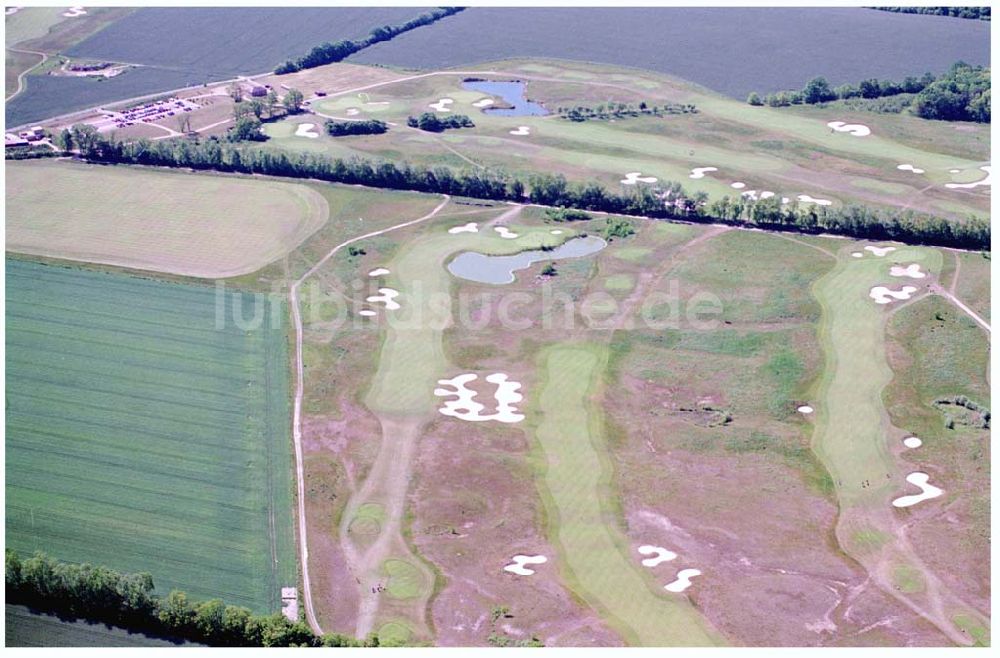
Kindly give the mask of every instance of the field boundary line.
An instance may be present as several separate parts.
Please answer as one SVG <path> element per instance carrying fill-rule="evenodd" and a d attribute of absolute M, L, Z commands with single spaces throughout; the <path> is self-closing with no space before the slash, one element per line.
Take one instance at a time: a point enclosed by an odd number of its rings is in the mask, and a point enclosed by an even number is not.
<path fill-rule="evenodd" d="M 303 341 L 303 332 L 298 299 L 298 290 L 302 283 L 311 276 L 341 249 L 356 242 L 420 223 L 436 216 L 451 200 L 450 195 L 444 194 L 441 203 L 428 213 L 418 218 L 351 238 L 334 247 L 290 286 L 289 293 L 290 303 L 296 335 L 295 345 L 296 351 L 296 391 L 294 399 L 293 424 L 293 438 L 296 462 L 297 502 L 299 533 L 299 554 L 302 565 L 303 599 L 307 621 L 315 634 L 322 635 L 323 631 L 316 618 L 312 600 L 308 563 L 307 529 L 305 514 L 305 502 L 304 469 L 301 430 L 301 413 L 304 388 Z"/>

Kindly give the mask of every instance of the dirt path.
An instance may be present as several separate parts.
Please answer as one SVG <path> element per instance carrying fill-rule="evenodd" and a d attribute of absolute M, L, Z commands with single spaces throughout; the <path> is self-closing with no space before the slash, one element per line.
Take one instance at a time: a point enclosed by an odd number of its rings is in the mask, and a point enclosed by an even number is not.
<path fill-rule="evenodd" d="M 935 284 L 932 287 L 933 292 L 944 297 L 964 312 L 977 323 L 991 336 L 991 325 L 950 292 L 939 285 Z"/>
<path fill-rule="evenodd" d="M 300 561 L 302 569 L 303 591 L 303 599 L 307 621 L 314 632 L 318 634 L 324 633 L 316 618 L 313 605 L 309 572 L 307 530 L 305 512 L 305 488 L 301 423 L 304 385 L 303 344 L 303 331 L 298 293 L 301 285 L 340 250 L 351 244 L 425 221 L 434 217 L 450 202 L 450 196 L 444 195 L 443 201 L 430 212 L 422 217 L 355 237 L 338 244 L 290 286 L 289 297 L 295 331 L 295 350 L 296 388 L 293 411 L 293 440 L 295 448 Z"/>
<path fill-rule="evenodd" d="M 39 55 L 41 60 L 18 75 L 17 80 L 17 89 L 10 95 L 6 97 L 5 102 L 9 102 L 11 100 L 23 91 L 25 87 L 24 79 L 31 71 L 45 63 L 48 59 L 48 54 L 43 52 L 16 48 L 7 48 L 8 51 L 28 54 Z"/>
<path fill-rule="evenodd" d="M 948 290 L 953 295 L 955 294 L 960 275 L 961 265 L 961 260 L 957 252 L 951 252 L 955 260 L 955 267 Z"/>

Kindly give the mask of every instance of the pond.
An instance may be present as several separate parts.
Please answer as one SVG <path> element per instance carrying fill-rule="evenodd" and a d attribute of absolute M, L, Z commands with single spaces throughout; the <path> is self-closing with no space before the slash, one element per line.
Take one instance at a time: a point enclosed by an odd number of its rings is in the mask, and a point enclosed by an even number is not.
<path fill-rule="evenodd" d="M 602 238 L 595 236 L 586 236 L 572 239 L 552 250 L 532 250 L 505 256 L 491 256 L 476 252 L 463 252 L 450 262 L 447 269 L 453 275 L 466 280 L 482 283 L 501 285 L 515 282 L 515 271 L 526 269 L 536 262 L 581 257 L 596 253 L 608 245 Z"/>
<path fill-rule="evenodd" d="M 508 108 L 486 108 L 484 112 L 498 116 L 542 116 L 550 114 L 542 105 L 528 100 L 525 95 L 526 83 L 519 81 L 466 81 L 462 83 L 463 89 L 477 91 L 502 98 L 505 102 L 514 107 Z"/>

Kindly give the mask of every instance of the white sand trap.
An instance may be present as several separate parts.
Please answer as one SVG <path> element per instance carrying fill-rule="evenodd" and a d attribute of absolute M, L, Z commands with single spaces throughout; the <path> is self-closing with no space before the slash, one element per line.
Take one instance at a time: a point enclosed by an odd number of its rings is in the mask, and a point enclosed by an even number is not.
<path fill-rule="evenodd" d="M 383 276 L 389 274 L 390 270 L 382 267 L 371 270 L 368 274 L 370 277 L 374 277 Z"/>
<path fill-rule="evenodd" d="M 530 135 L 530 126 L 518 126 L 518 128 L 513 130 L 509 130 L 509 134 L 519 136 L 523 136 Z"/>
<path fill-rule="evenodd" d="M 348 108 L 346 111 L 346 115 L 349 116 L 355 116 L 359 114 L 360 110 L 357 108 Z"/>
<path fill-rule="evenodd" d="M 737 189 L 742 189 L 746 187 L 746 184 L 742 182 L 733 182 L 731 185 L 732 188 Z"/>
<path fill-rule="evenodd" d="M 950 168 L 949 173 L 953 174 L 957 174 L 961 172 L 961 169 L 951 169 Z"/>
<path fill-rule="evenodd" d="M 554 235 L 559 235 L 563 233 L 563 231 L 559 229 L 554 229 L 549 232 Z"/>
<path fill-rule="evenodd" d="M 827 206 L 832 205 L 832 201 L 827 199 L 815 198 L 807 194 L 802 194 L 797 197 L 800 202 L 805 203 L 812 203 L 823 206 Z"/>
<path fill-rule="evenodd" d="M 921 271 L 919 264 L 914 263 L 905 267 L 899 266 L 892 266 L 890 270 L 890 275 L 896 277 L 907 277 L 917 279 L 921 279 L 926 277 L 926 273 Z"/>
<path fill-rule="evenodd" d="M 863 253 L 861 252 L 852 252 L 851 255 L 854 258 L 861 258 L 863 257 Z"/>
<path fill-rule="evenodd" d="M 475 222 L 470 222 L 464 225 L 453 227 L 448 230 L 449 234 L 470 233 L 477 233 L 479 229 L 478 228 L 478 224 Z"/>
<path fill-rule="evenodd" d="M 692 169 L 689 177 L 692 179 L 699 179 L 704 178 L 706 173 L 718 171 L 717 167 L 701 167 Z"/>
<path fill-rule="evenodd" d="M 488 107 L 494 104 L 494 100 L 491 98 L 483 98 L 471 104 L 478 108 Z"/>
<path fill-rule="evenodd" d="M 790 198 L 786 197 L 782 197 L 781 202 L 784 205 L 790 203 Z"/>
<path fill-rule="evenodd" d="M 319 134 L 312 129 L 316 126 L 311 123 L 300 123 L 296 129 L 295 136 L 311 138 L 318 138 Z"/>
<path fill-rule="evenodd" d="M 759 196 L 761 200 L 773 197 L 775 196 L 775 193 L 771 191 L 762 191 Z"/>
<path fill-rule="evenodd" d="M 630 172 L 625 174 L 625 178 L 620 181 L 622 184 L 629 185 L 634 185 L 638 182 L 649 183 L 654 183 L 658 180 L 656 177 L 648 176 L 642 176 L 642 172 Z"/>
<path fill-rule="evenodd" d="M 434 103 L 428 105 L 437 112 L 448 112 L 451 110 L 446 107 L 454 102 L 454 100 L 450 98 L 443 98 L 438 101 Z"/>
<path fill-rule="evenodd" d="M 916 174 L 924 174 L 925 170 L 917 168 L 910 164 L 901 164 L 897 166 L 898 171 L 899 170 L 912 172 Z"/>
<path fill-rule="evenodd" d="M 847 124 L 841 121 L 833 121 L 827 123 L 827 126 L 838 132 L 845 132 L 850 134 L 853 136 L 863 137 L 871 134 L 870 128 L 862 124 Z"/>
<path fill-rule="evenodd" d="M 367 317 L 375 316 L 376 312 L 372 310 L 366 309 L 365 310 L 361 310 L 359 311 L 359 315 Z"/>
<path fill-rule="evenodd" d="M 891 246 L 887 247 L 878 247 L 869 245 L 864 247 L 865 250 L 870 252 L 879 257 L 884 257 L 888 253 L 897 249 Z"/>
<path fill-rule="evenodd" d="M 921 494 L 907 495 L 897 498 L 892 501 L 893 506 L 902 508 L 911 506 L 928 499 L 930 499 L 940 496 L 944 491 L 928 483 L 930 477 L 926 473 L 917 471 L 909 474 L 906 478 L 907 482 L 921 489 Z"/>
<path fill-rule="evenodd" d="M 681 570 L 677 575 L 676 580 L 664 586 L 664 589 L 671 592 L 684 592 L 691 584 L 691 578 L 701 575 L 701 570 L 690 568 Z"/>
<path fill-rule="evenodd" d="M 809 414 L 813 413 L 814 409 L 811 406 L 807 405 L 802 405 L 797 408 L 797 411 L 804 414 Z"/>
<path fill-rule="evenodd" d="M 758 197 L 757 196 L 757 190 L 748 190 L 741 193 L 741 197 L 750 199 L 751 200 L 756 201 Z"/>
<path fill-rule="evenodd" d="M 913 436 L 904 438 L 902 442 L 905 447 L 911 449 L 918 448 L 922 445 L 922 441 L 920 438 Z"/>
<path fill-rule="evenodd" d="M 70 17 L 68 18 L 78 17 L 87 14 L 87 11 L 81 6 L 75 6 L 69 8 L 66 12 L 62 13 L 62 17 Z"/>
<path fill-rule="evenodd" d="M 547 562 L 547 558 L 542 555 L 530 556 L 520 555 L 516 555 L 512 557 L 513 563 L 504 567 L 503 570 L 518 575 L 529 576 L 535 573 L 534 569 L 526 568 L 525 565 L 530 564 L 542 564 Z"/>
<path fill-rule="evenodd" d="M 654 556 L 641 560 L 642 565 L 650 568 L 654 567 L 663 562 L 671 561 L 677 557 L 677 554 L 662 547 L 650 545 L 643 545 L 638 547 L 638 552 L 643 555 L 650 555 Z"/>
<path fill-rule="evenodd" d="M 869 296 L 878 304 L 882 305 L 890 303 L 894 300 L 908 300 L 917 289 L 915 286 L 903 286 L 901 290 L 895 291 L 883 286 L 876 286 L 871 289 Z"/>
<path fill-rule="evenodd" d="M 945 186 L 952 189 L 970 189 L 981 185 L 991 187 L 992 178 L 991 167 L 990 165 L 980 167 L 980 169 L 986 172 L 986 177 L 979 181 L 971 183 L 960 184 L 958 183 L 947 183 Z"/>
<path fill-rule="evenodd" d="M 511 231 L 507 227 L 503 226 L 497 226 L 493 229 L 498 233 L 499 233 L 501 238 L 510 239 L 514 239 L 520 235 Z"/>
<path fill-rule="evenodd" d="M 440 397 L 457 397 L 453 400 L 446 400 L 443 407 L 439 409 L 440 413 L 467 421 L 476 422 L 494 420 L 505 423 L 521 422 L 525 417 L 518 412 L 514 405 L 524 397 L 518 392 L 521 386 L 520 382 L 509 381 L 505 373 L 495 373 L 487 376 L 486 381 L 497 386 L 493 396 L 497 404 L 495 414 L 481 414 L 485 406 L 475 401 L 476 393 L 465 385 L 479 378 L 475 373 L 465 373 L 451 379 L 438 380 L 439 388 L 434 389 L 433 394 Z"/>
<path fill-rule="evenodd" d="M 383 303 L 387 310 L 396 310 L 400 308 L 399 303 L 395 301 L 395 297 L 399 296 L 399 292 L 391 288 L 379 288 L 378 291 L 380 294 L 367 297 L 367 301 L 374 303 Z"/>

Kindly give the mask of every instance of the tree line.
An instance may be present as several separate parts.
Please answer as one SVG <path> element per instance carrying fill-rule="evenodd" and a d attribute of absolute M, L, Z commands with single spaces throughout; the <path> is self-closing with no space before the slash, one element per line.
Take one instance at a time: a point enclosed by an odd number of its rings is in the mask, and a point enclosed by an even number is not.
<path fill-rule="evenodd" d="M 929 72 L 920 77 L 908 76 L 900 82 L 871 78 L 854 85 L 848 84 L 832 87 L 824 77 L 815 77 L 800 90 L 781 91 L 763 96 L 756 92 L 751 92 L 746 100 L 750 105 L 759 106 L 783 107 L 800 104 L 818 104 L 837 100 L 862 99 L 873 99 L 904 95 L 913 95 L 905 105 L 911 106 L 915 115 L 929 119 L 991 123 L 990 71 L 989 67 L 975 66 L 959 61 L 952 65 L 946 73 L 936 77 Z"/>
<path fill-rule="evenodd" d="M 662 105 L 652 104 L 643 101 L 637 104 L 608 102 L 595 107 L 583 106 L 565 107 L 561 106 L 557 108 L 557 114 L 561 117 L 576 122 L 581 122 L 589 120 L 601 120 L 618 119 L 643 115 L 655 116 L 685 114 L 699 112 L 694 104 L 686 104 L 666 103 Z"/>
<path fill-rule="evenodd" d="M 373 635 L 364 641 L 334 633 L 316 636 L 305 622 L 289 620 L 280 613 L 256 616 L 248 608 L 225 604 L 222 600 L 191 601 L 183 591 L 173 590 L 165 598 L 155 595 L 153 577 L 147 573 L 121 573 L 103 566 L 62 562 L 39 552 L 24 560 L 10 548 L 5 551 L 6 602 L 68 617 L 105 623 L 136 631 L 215 646 L 244 647 L 342 647 L 379 646 L 378 637 Z"/>
<path fill-rule="evenodd" d="M 951 6 L 949 7 L 871 7 L 871 9 L 888 12 L 945 16 L 976 20 L 980 20 L 991 21 L 991 11 L 990 7 L 961 7 Z"/>
<path fill-rule="evenodd" d="M 125 142 L 99 133 L 89 125 L 77 125 L 68 137 L 83 159 L 94 162 L 161 166 L 299 178 L 393 189 L 446 194 L 482 199 L 534 203 L 549 206 L 662 219 L 709 222 L 814 233 L 827 232 L 861 239 L 884 240 L 981 250 L 990 249 L 990 222 L 973 216 L 956 223 L 941 217 L 899 209 L 875 209 L 851 205 L 840 207 L 796 203 L 781 204 L 776 197 L 755 201 L 741 197 L 724 198 L 710 204 L 704 191 L 689 195 L 679 183 L 665 183 L 657 187 L 637 186 L 614 192 L 595 182 L 569 183 L 562 175 L 538 174 L 523 180 L 501 170 L 473 169 L 456 172 L 447 167 L 419 168 L 406 163 L 376 162 L 360 158 L 341 159 L 310 152 L 292 153 L 245 147 L 212 138 L 204 141 L 142 139 Z"/>
<path fill-rule="evenodd" d="M 326 120 L 325 127 L 328 134 L 335 137 L 354 135 L 381 134 L 388 131 L 388 124 L 379 120 L 372 119 L 373 120 L 346 121 Z"/>
<path fill-rule="evenodd" d="M 275 73 L 281 75 L 340 61 L 370 46 L 383 41 L 387 41 L 405 32 L 427 25 L 464 10 L 464 7 L 440 7 L 420 15 L 400 25 L 385 25 L 372 29 L 366 38 L 358 40 L 340 40 L 336 42 L 326 42 L 314 47 L 306 54 L 294 60 L 288 60 L 277 67 Z"/>

